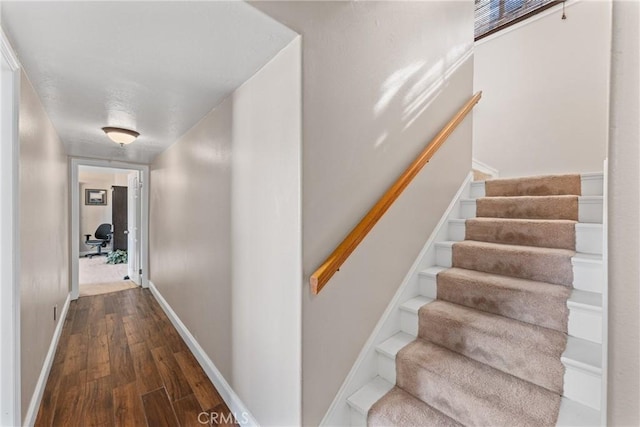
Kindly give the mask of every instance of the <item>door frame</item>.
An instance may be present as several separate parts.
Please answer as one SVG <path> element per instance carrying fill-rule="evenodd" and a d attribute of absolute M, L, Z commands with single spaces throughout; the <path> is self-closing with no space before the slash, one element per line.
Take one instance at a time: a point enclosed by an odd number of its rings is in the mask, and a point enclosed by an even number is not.
<path fill-rule="evenodd" d="M 141 211 L 140 186 L 139 187 L 140 178 L 139 173 L 130 173 L 127 175 L 128 193 L 128 237 L 128 248 L 135 247 L 134 256 L 129 255 L 128 260 L 128 274 L 130 278 L 136 285 L 140 286 L 141 282 L 139 271 L 141 267 L 138 247 L 141 243 L 140 232 L 140 218 L 130 214 L 134 205 L 133 211 Z"/>
<path fill-rule="evenodd" d="M 21 425 L 20 324 L 20 292 L 19 197 L 19 128 L 20 64 L 4 33 L 0 27 L 0 61 L 2 61 L 1 79 L 0 136 L 0 316 L 0 425 Z"/>
<path fill-rule="evenodd" d="M 149 256 L 148 252 L 149 244 L 148 230 L 149 220 L 149 166 L 139 164 L 116 161 L 79 158 L 70 158 L 70 190 L 71 196 L 70 201 L 71 223 L 71 252 L 70 256 L 71 284 L 71 299 L 75 301 L 79 296 L 78 270 L 79 266 L 79 218 L 80 202 L 78 168 L 82 166 L 89 166 L 138 171 L 141 185 L 140 193 L 141 201 L 140 232 L 141 236 L 139 248 L 140 254 L 140 267 L 143 272 L 141 276 L 141 286 L 147 289 L 149 285 Z"/>

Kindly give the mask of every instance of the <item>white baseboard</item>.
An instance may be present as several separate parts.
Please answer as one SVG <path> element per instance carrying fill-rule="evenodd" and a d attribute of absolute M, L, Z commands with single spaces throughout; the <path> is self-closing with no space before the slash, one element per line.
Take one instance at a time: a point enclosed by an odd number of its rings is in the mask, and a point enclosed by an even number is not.
<path fill-rule="evenodd" d="M 71 294 L 69 293 L 66 299 L 63 307 L 58 318 L 56 327 L 39 377 L 26 414 L 23 424 L 25 426 L 33 426 L 35 422 L 41 402 L 44 391 L 50 372 L 67 314 L 71 299 Z"/>
<path fill-rule="evenodd" d="M 347 400 L 353 393 L 377 375 L 377 359 L 376 346 L 400 330 L 400 305 L 410 298 L 419 294 L 419 273 L 426 268 L 435 265 L 436 255 L 435 243 L 448 240 L 448 224 L 450 219 L 459 217 L 460 200 L 465 197 L 469 197 L 470 187 L 473 175 L 469 173 L 455 195 L 436 226 L 381 317 L 357 358 L 353 366 L 339 390 L 320 424 L 322 426 L 349 425 L 349 412 Z"/>
<path fill-rule="evenodd" d="M 197 341 L 160 293 L 152 281 L 148 279 L 148 287 L 170 320 L 200 364 L 211 381 L 231 411 L 236 417 L 236 421 L 243 426 L 259 426 L 258 423 L 238 396 Z"/>

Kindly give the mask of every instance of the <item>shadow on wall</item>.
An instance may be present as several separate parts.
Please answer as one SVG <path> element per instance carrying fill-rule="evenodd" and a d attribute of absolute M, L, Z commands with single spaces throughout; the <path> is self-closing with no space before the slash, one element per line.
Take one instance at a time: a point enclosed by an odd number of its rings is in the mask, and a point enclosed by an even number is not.
<path fill-rule="evenodd" d="M 409 128 L 429 107 L 447 85 L 450 77 L 472 54 L 471 45 L 461 44 L 452 49 L 445 57 L 427 69 L 427 64 L 425 60 L 418 61 L 399 70 L 390 75 L 381 86 L 379 98 L 373 108 L 373 114 L 376 119 L 384 115 L 388 116 L 383 122 L 397 124 L 393 128 L 389 127 L 383 129 L 375 141 L 374 145 L 376 149 L 385 149 L 384 145 L 391 133 L 396 132 L 402 132 Z M 398 115 L 398 120 L 388 120 L 389 115 Z"/>

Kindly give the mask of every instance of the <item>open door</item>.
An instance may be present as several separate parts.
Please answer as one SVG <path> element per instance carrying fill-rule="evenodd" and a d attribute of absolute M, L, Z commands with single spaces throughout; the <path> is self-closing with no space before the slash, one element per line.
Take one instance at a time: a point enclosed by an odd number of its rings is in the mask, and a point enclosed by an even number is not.
<path fill-rule="evenodd" d="M 128 233 L 128 274 L 130 279 L 139 286 L 141 284 L 140 271 L 140 257 L 139 253 L 140 231 L 140 222 L 141 204 L 139 180 L 139 174 L 136 170 L 128 175 L 128 219 L 127 223 Z"/>

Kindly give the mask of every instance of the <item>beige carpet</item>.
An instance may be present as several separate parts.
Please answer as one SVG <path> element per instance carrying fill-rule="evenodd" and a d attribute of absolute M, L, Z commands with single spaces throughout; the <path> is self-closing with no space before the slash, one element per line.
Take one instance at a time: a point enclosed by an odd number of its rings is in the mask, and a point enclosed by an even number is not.
<path fill-rule="evenodd" d="M 453 267 L 437 275 L 437 300 L 420 308 L 418 338 L 401 350 L 396 357 L 397 386 L 374 404 L 368 413 L 368 425 L 376 426 L 553 426 L 557 420 L 563 386 L 564 367 L 560 358 L 566 346 L 568 314 L 566 303 L 571 291 L 573 276 L 571 262 L 575 247 L 575 221 L 578 216 L 577 196 L 581 193 L 579 175 L 563 175 L 487 181 L 485 188 L 488 197 L 477 200 L 478 218 L 467 221 L 466 240 L 453 245 Z"/>
<path fill-rule="evenodd" d="M 523 178 L 501 179 L 488 180 L 485 184 L 485 194 L 488 196 L 540 196 L 563 195 L 581 195 L 581 177 L 577 174 L 568 174 L 566 175 L 553 175 Z"/>
<path fill-rule="evenodd" d="M 129 280 L 123 280 L 128 273 L 127 268 L 127 264 L 107 264 L 105 256 L 90 258 L 79 258 L 79 296 L 86 296 L 95 295 L 119 291 L 136 287 L 135 283 Z"/>
<path fill-rule="evenodd" d="M 138 286 L 135 283 L 129 280 L 122 280 L 124 281 L 90 284 L 80 285 L 79 290 L 79 297 L 87 296 L 91 296 L 103 294 L 125 290 L 135 288 Z"/>

